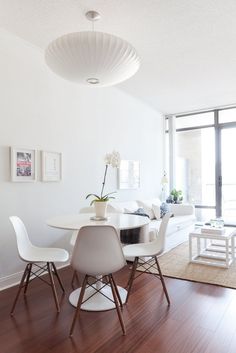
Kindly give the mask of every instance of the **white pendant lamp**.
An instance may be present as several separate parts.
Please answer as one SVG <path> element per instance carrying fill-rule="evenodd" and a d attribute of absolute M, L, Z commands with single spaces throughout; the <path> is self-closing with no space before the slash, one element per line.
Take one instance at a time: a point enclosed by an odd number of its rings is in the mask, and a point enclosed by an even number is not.
<path fill-rule="evenodd" d="M 109 86 L 117 84 L 129 78 L 135 74 L 139 68 L 140 64 L 140 59 L 135 49 L 126 41 L 111 34 L 93 31 L 85 31 L 83 32 L 69 33 L 58 38 L 51 42 L 47 48 L 45 54 L 45 59 L 47 64 L 53 72 L 66 79 L 72 81 L 85 85 L 102 86 Z M 95 21 L 99 19 L 100 15 L 94 11 L 88 11 L 85 16 L 91 21 Z"/>

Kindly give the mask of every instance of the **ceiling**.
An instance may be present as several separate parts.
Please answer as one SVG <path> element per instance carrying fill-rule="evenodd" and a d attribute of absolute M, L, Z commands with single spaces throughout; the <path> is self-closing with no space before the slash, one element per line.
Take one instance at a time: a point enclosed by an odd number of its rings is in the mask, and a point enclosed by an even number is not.
<path fill-rule="evenodd" d="M 84 14 L 89 10 L 96 10 L 102 15 L 102 19 L 95 24 L 95 30 L 111 33 L 127 40 L 135 47 L 141 58 L 141 67 L 137 74 L 117 87 L 125 92 L 142 100 L 149 104 L 157 110 L 167 114 L 184 112 L 227 105 L 236 104 L 236 0 L 230 0 L 64 0 L 0 0 L 0 27 L 5 29 L 30 42 L 44 50 L 50 41 L 61 35 L 71 32 L 91 29 L 91 23 L 85 19 Z"/>

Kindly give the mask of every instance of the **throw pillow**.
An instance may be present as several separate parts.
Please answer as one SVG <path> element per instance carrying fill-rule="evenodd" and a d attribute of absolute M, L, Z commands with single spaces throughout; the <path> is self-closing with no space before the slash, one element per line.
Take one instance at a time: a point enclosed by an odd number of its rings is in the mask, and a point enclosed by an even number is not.
<path fill-rule="evenodd" d="M 166 213 L 170 212 L 170 204 L 169 204 L 165 202 L 163 202 L 160 207 L 160 217 L 163 218 Z"/>
<path fill-rule="evenodd" d="M 124 212 L 124 208 L 117 203 L 113 202 L 109 202 L 107 206 L 107 211 L 113 213 L 122 213 Z"/>
<path fill-rule="evenodd" d="M 154 214 L 156 219 L 160 219 L 161 217 L 161 207 L 162 206 L 158 205 L 153 204 L 152 207 Z"/>
<path fill-rule="evenodd" d="M 154 219 L 155 217 L 154 213 L 153 208 L 152 209 L 153 204 L 161 206 L 160 205 L 161 203 L 159 199 L 155 198 L 157 199 L 143 200 L 139 200 L 136 202 L 140 205 L 139 206 L 143 208 L 146 214 L 148 214 L 150 219 Z"/>
<path fill-rule="evenodd" d="M 124 209 L 125 212 L 123 213 L 127 214 L 136 215 L 145 216 L 149 218 L 149 215 L 145 213 L 144 209 L 143 208 L 139 208 L 134 212 L 129 212 L 129 211 L 128 209 Z"/>

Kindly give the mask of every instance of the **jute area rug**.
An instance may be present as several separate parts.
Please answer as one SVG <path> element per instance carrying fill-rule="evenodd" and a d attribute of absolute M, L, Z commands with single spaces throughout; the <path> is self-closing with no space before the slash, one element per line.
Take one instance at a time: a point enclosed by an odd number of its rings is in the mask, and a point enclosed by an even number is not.
<path fill-rule="evenodd" d="M 187 280 L 197 282 L 212 284 L 221 286 L 236 289 L 236 261 L 227 269 L 225 268 L 215 267 L 199 264 L 189 263 L 189 254 L 188 241 L 187 241 L 168 252 L 159 257 L 159 262 L 163 275 L 169 277 Z"/>

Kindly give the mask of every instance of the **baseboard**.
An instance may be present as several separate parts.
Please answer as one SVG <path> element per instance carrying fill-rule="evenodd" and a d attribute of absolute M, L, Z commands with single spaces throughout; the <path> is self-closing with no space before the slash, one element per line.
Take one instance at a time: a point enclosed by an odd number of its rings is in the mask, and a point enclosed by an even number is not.
<path fill-rule="evenodd" d="M 2 291 L 3 290 L 19 284 L 22 276 L 23 275 L 23 271 L 20 272 L 16 273 L 15 273 L 11 275 L 0 278 L 0 291 Z M 57 264 L 57 269 L 60 269 L 66 267 L 70 264 L 69 260 L 68 262 L 58 265 Z"/>

